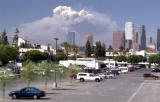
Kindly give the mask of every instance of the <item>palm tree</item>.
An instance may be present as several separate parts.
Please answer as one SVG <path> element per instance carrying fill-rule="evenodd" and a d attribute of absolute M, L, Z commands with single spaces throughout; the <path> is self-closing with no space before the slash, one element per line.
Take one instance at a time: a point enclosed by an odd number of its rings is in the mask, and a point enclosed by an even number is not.
<path fill-rule="evenodd" d="M 79 47 L 78 46 L 74 44 L 74 45 L 71 46 L 72 51 L 74 52 L 74 55 L 77 59 L 77 54 L 79 50 Z"/>
<path fill-rule="evenodd" d="M 37 72 L 36 70 L 37 74 L 38 74 L 43 77 L 45 82 L 44 83 L 46 91 L 48 88 L 48 80 L 51 76 L 52 77 L 53 74 L 55 70 L 56 66 L 56 65 L 52 63 L 49 63 L 46 61 L 38 65 L 37 69 L 36 67 Z"/>
<path fill-rule="evenodd" d="M 70 83 L 72 83 L 72 76 L 78 73 L 79 72 L 83 72 L 84 70 L 80 67 L 75 64 L 74 65 L 70 65 L 68 68 L 68 72 L 70 79 Z"/>
<path fill-rule="evenodd" d="M 119 50 L 120 54 L 120 55 L 124 55 L 124 50 L 125 50 L 123 46 L 120 46 Z"/>
<path fill-rule="evenodd" d="M 113 51 L 114 53 L 114 50 L 111 45 L 108 47 L 109 57 L 109 68 L 110 66 L 110 57 L 111 51 L 113 54 L 113 56 L 114 58 L 114 54 Z"/>
<path fill-rule="evenodd" d="M 21 73 L 21 75 L 25 80 L 26 78 L 27 84 L 27 86 L 31 86 L 30 85 L 31 80 L 32 80 L 36 79 L 34 78 L 37 77 L 37 73 L 35 71 L 36 66 L 35 63 L 31 62 L 28 62 L 24 67 L 24 68 Z"/>
<path fill-rule="evenodd" d="M 57 73 L 59 74 L 57 74 L 59 78 L 59 83 L 61 84 L 59 84 L 62 88 L 62 79 L 65 78 L 66 78 L 67 74 L 67 69 L 65 67 L 61 66 L 60 65 L 57 69 Z"/>
<path fill-rule="evenodd" d="M 3 99 L 7 98 L 5 97 L 6 85 L 11 81 L 15 79 L 15 77 L 10 69 L 4 68 L 0 68 L 0 84 L 2 84 L 3 95 L 2 98 Z"/>
<path fill-rule="evenodd" d="M 67 42 L 63 42 L 61 45 L 63 48 L 64 46 L 64 53 L 68 58 L 68 51 L 70 46 Z"/>

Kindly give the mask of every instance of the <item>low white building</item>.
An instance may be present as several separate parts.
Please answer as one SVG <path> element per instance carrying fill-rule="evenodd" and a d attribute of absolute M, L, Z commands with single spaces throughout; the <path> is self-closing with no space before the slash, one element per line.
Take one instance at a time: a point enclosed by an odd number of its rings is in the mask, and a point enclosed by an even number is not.
<path fill-rule="evenodd" d="M 73 64 L 79 65 L 83 65 L 87 67 L 88 68 L 100 69 L 102 64 L 106 64 L 106 67 L 111 68 L 115 68 L 116 62 L 112 60 L 105 60 L 103 61 L 99 60 L 95 60 L 95 58 L 77 58 L 77 60 L 63 60 L 59 61 L 59 64 L 64 66 L 67 67 L 68 67 Z"/>
<path fill-rule="evenodd" d="M 31 50 L 37 50 L 43 52 L 48 52 L 48 46 L 46 45 L 42 45 L 38 48 L 20 48 L 19 50 L 19 54 L 20 56 L 24 53 Z M 55 50 L 51 47 L 53 46 L 49 46 L 50 50 L 51 55 L 52 54 L 55 54 Z"/>
<path fill-rule="evenodd" d="M 22 43 L 26 43 L 26 40 L 23 39 L 19 37 L 18 40 L 18 45 L 19 47 Z"/>

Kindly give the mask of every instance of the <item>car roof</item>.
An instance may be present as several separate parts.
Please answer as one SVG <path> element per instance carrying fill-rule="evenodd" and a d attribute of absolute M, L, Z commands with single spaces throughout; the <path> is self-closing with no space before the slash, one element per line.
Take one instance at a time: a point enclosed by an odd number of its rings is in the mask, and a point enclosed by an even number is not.
<path fill-rule="evenodd" d="M 38 88 L 32 87 L 25 87 L 23 88 L 21 89 L 30 88 L 31 88 L 39 90 Z"/>

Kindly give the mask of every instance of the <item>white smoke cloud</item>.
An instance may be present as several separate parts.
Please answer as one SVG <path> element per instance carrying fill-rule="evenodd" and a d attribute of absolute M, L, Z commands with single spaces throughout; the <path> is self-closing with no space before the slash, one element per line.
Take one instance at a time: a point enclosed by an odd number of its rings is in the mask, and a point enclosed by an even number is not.
<path fill-rule="evenodd" d="M 71 31 L 75 31 L 76 33 L 76 43 L 82 45 L 84 44 L 85 40 L 85 34 L 92 34 L 94 35 L 94 39 L 95 41 L 99 40 L 104 42 L 107 43 L 111 43 L 112 39 L 112 31 L 116 26 L 115 22 L 111 21 L 109 17 L 99 13 L 94 12 L 90 12 L 82 9 L 83 10 L 77 11 L 73 10 L 71 7 L 63 6 L 59 6 L 54 9 L 53 10 L 53 17 L 45 17 L 41 19 L 30 23 L 24 24 L 20 26 L 20 30 L 23 37 L 26 37 L 32 41 L 30 42 L 35 42 L 47 44 L 48 43 L 52 44 L 53 43 L 53 39 L 54 37 L 58 37 L 60 42 L 64 42 L 66 37 L 66 34 Z"/>

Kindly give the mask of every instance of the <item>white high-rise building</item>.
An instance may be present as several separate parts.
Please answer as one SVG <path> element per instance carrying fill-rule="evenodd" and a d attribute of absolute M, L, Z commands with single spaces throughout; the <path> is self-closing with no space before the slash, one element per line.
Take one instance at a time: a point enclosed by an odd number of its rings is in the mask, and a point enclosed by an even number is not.
<path fill-rule="evenodd" d="M 126 22 L 125 25 L 125 40 L 126 40 L 125 44 L 125 48 L 129 48 L 129 49 L 133 48 L 134 38 L 134 26 L 133 22 Z"/>
<path fill-rule="evenodd" d="M 134 41 L 134 26 L 133 22 L 126 22 L 125 25 L 125 38 L 126 40 L 130 40 Z"/>

